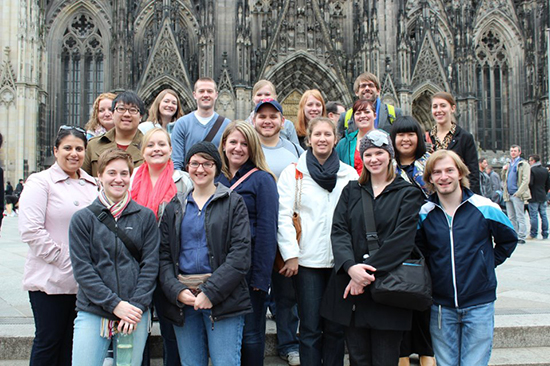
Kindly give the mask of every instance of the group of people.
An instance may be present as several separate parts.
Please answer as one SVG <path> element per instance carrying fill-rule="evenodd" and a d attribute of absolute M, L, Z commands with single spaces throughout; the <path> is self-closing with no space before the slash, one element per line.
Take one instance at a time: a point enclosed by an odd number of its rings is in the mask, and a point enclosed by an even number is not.
<path fill-rule="evenodd" d="M 98 96 L 87 128 L 61 125 L 54 146 L 55 164 L 47 170 L 31 175 L 21 196 L 19 227 L 22 239 L 29 247 L 24 277 L 35 320 L 36 333 L 31 356 L 32 365 L 101 365 L 111 343 L 133 333 L 132 365 L 141 366 L 154 309 L 160 323 L 166 365 L 219 365 L 263 365 L 267 306 L 272 303 L 277 326 L 278 354 L 291 365 L 343 365 L 346 343 L 352 365 L 406 365 L 410 354 L 419 353 L 422 365 L 443 365 L 487 365 L 491 349 L 496 281 L 494 268 L 510 256 L 518 240 L 512 225 L 496 204 L 476 194 L 479 190 L 478 160 L 472 135 L 459 127 L 453 117 L 457 106 L 451 94 L 440 92 L 431 98 L 435 127 L 427 133 L 412 116 L 403 116 L 401 110 L 380 101 L 380 85 L 373 73 L 359 75 L 354 86 L 358 100 L 348 112 L 339 102 L 325 103 L 320 90 L 306 90 L 300 102 L 296 124 L 285 119 L 273 83 L 261 79 L 253 89 L 254 108 L 247 121 L 231 121 L 214 111 L 218 88 L 212 79 L 200 78 L 193 87 L 197 110 L 183 116 L 177 92 L 163 90 L 149 109 L 149 121 L 139 124 L 145 113 L 144 103 L 133 91 Z M 373 301 L 369 286 L 408 259 L 415 246 L 423 252 L 432 274 L 434 305 L 422 313 Z M 379 250 L 369 252 L 366 221 L 369 216 L 375 221 Z M 364 212 L 363 201 L 370 200 L 373 212 Z M 471 228 L 472 217 L 479 225 Z"/>

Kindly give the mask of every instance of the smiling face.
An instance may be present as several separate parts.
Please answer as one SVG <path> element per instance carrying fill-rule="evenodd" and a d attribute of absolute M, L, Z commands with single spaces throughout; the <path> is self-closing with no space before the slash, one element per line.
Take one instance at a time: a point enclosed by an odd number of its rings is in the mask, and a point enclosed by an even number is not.
<path fill-rule="evenodd" d="M 118 102 L 115 107 L 115 110 L 113 116 L 114 123 L 117 130 L 126 133 L 136 132 L 142 116 L 139 111 L 139 107 L 132 104 L 126 104 L 122 102 Z M 122 113 L 117 109 L 123 108 L 127 110 Z M 133 114 L 130 112 L 137 110 L 137 113 Z"/>
<path fill-rule="evenodd" d="M 318 160 L 326 160 L 331 154 L 333 150 L 336 143 L 336 137 L 334 133 L 334 128 L 329 123 L 325 122 L 318 122 L 312 129 L 309 138 L 309 142 L 312 148 L 313 153 Z"/>
<path fill-rule="evenodd" d="M 356 96 L 360 99 L 364 99 L 368 100 L 372 102 L 375 102 L 379 96 L 380 92 L 381 91 L 377 88 L 375 83 L 371 81 L 364 79 L 365 80 L 361 80 L 358 86 L 358 91 L 356 92 Z"/>
<path fill-rule="evenodd" d="M 107 197 L 114 202 L 119 202 L 125 195 L 129 188 L 130 180 L 130 170 L 126 161 L 121 159 L 116 159 L 107 164 L 104 171 L 98 175 L 99 179 Z"/>
<path fill-rule="evenodd" d="M 235 130 L 228 135 L 223 147 L 231 171 L 235 171 L 239 169 L 249 158 L 248 146 L 248 142 L 243 134 L 239 130 Z"/>
<path fill-rule="evenodd" d="M 430 177 L 430 181 L 434 186 L 435 191 L 440 195 L 449 195 L 455 193 L 457 189 L 460 189 L 460 180 L 462 177 L 454 161 L 451 157 L 447 156 L 435 162 L 432 173 Z"/>
<path fill-rule="evenodd" d="M 57 163 L 64 172 L 72 178 L 78 178 L 78 171 L 81 167 L 84 161 L 85 149 L 84 141 L 81 139 L 69 134 L 64 138 L 61 141 L 58 148 L 54 146 L 54 153 Z"/>
<path fill-rule="evenodd" d="M 99 103 L 98 108 L 98 112 L 97 116 L 100 124 L 108 131 L 114 127 L 113 113 L 112 108 L 112 99 L 102 99 Z"/>
<path fill-rule="evenodd" d="M 213 109 L 218 96 L 216 89 L 216 85 L 210 81 L 197 81 L 193 95 L 197 103 L 197 108 L 201 110 L 211 110 Z"/>
<path fill-rule="evenodd" d="M 164 97 L 159 104 L 159 113 L 162 119 L 169 121 L 171 121 L 176 113 L 178 105 L 176 96 L 169 93 L 167 93 Z"/>
<path fill-rule="evenodd" d="M 166 135 L 162 130 L 159 130 L 154 132 L 146 143 L 142 153 L 145 161 L 150 165 L 163 166 L 168 162 L 171 156 L 172 149 Z"/>
<path fill-rule="evenodd" d="M 386 176 L 388 171 L 388 165 L 392 162 L 389 153 L 385 149 L 373 147 L 364 151 L 363 156 L 363 162 L 364 166 L 369 172 L 373 176 L 382 175 Z"/>
<path fill-rule="evenodd" d="M 274 98 L 274 94 L 272 89 L 269 85 L 265 85 L 265 86 L 259 89 L 253 97 L 253 101 L 254 105 L 257 105 L 261 100 L 269 98 Z"/>
<path fill-rule="evenodd" d="M 374 128 L 374 123 L 376 116 L 375 112 L 373 110 L 370 105 L 367 105 L 365 109 L 357 110 L 354 115 L 355 122 L 358 128 L 364 133 L 366 133 Z"/>
<path fill-rule="evenodd" d="M 279 111 L 273 106 L 269 104 L 263 104 L 260 108 L 255 114 L 253 120 L 254 126 L 256 130 L 259 135 L 265 138 L 273 137 L 279 133 L 284 123 L 284 119 Z"/>
<path fill-rule="evenodd" d="M 316 99 L 314 96 L 310 95 L 307 99 L 305 104 L 304 107 L 304 113 L 307 121 L 309 121 L 314 118 L 322 115 L 323 111 L 323 106 L 320 100 Z"/>
<path fill-rule="evenodd" d="M 418 135 L 414 132 L 403 132 L 395 134 L 395 148 L 401 157 L 411 157 L 415 156 L 416 151 L 418 144 Z"/>
<path fill-rule="evenodd" d="M 442 125 L 446 124 L 450 124 L 452 120 L 452 116 L 455 112 L 456 108 L 456 105 L 451 105 L 446 99 L 440 98 L 434 98 L 432 101 L 432 115 L 436 123 Z"/>
<path fill-rule="evenodd" d="M 196 187 L 204 188 L 210 186 L 214 184 L 214 180 L 216 173 L 216 167 L 214 161 L 210 160 L 200 154 L 196 154 L 191 157 L 187 166 L 187 170 L 189 174 L 191 179 Z"/>

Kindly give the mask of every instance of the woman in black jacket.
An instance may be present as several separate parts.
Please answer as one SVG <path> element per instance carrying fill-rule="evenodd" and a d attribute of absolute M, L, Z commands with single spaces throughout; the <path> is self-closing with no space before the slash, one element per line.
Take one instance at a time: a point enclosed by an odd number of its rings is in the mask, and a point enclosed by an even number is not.
<path fill-rule="evenodd" d="M 477 149 L 473 136 L 467 131 L 458 126 L 454 120 L 454 114 L 456 111 L 456 101 L 450 93 L 444 92 L 438 92 L 432 96 L 432 115 L 436 124 L 430 132 L 430 139 L 433 147 L 433 151 L 444 149 L 453 151 L 459 155 L 467 166 L 470 172 L 468 177 L 471 189 L 474 193 L 481 194 L 479 182 L 479 169 Z"/>
<path fill-rule="evenodd" d="M 248 214 L 242 197 L 221 184 L 214 184 L 215 177 L 220 174 L 222 162 L 215 146 L 209 142 L 199 142 L 190 149 L 186 156 L 186 166 L 195 188 L 187 195 L 178 193 L 166 207 L 161 224 L 160 272 L 159 279 L 163 291 L 169 301 L 163 310 L 165 317 L 173 323 L 182 365 L 197 366 L 208 366 L 208 354 L 214 366 L 239 366 L 244 316 L 252 310 L 245 277 L 250 267 L 250 232 Z"/>
<path fill-rule="evenodd" d="M 388 135 L 378 130 L 372 130 L 360 141 L 360 152 L 365 166 L 358 181 L 352 181 L 344 188 L 334 214 L 331 238 L 335 262 L 333 274 L 324 297 L 322 316 L 345 326 L 345 336 L 350 356 L 350 365 L 397 365 L 399 359 L 400 343 L 403 331 L 411 328 L 411 311 L 373 302 L 368 286 L 378 278 L 401 264 L 410 254 L 413 249 L 419 210 L 423 201 L 421 190 L 396 176 L 393 164 L 394 150 Z M 376 253 L 370 256 L 366 239 L 366 225 L 362 202 L 362 190 L 372 199 L 374 215 L 380 248 Z"/>

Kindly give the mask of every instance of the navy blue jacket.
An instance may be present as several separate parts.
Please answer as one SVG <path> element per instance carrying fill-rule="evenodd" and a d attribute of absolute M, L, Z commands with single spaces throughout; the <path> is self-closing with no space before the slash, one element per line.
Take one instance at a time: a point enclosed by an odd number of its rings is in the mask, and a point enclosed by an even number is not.
<path fill-rule="evenodd" d="M 418 246 L 427 259 L 432 279 L 434 304 L 449 307 L 462 308 L 489 303 L 496 300 L 496 290 L 497 282 L 494 268 L 504 262 L 514 250 L 517 244 L 517 235 L 510 221 L 497 205 L 488 199 L 473 193 L 467 189 L 463 189 L 463 200 L 450 221 L 439 202 L 437 194 L 432 195 L 429 202 L 423 205 L 420 212 L 420 222 L 416 240 Z"/>
<path fill-rule="evenodd" d="M 243 197 L 249 215 L 251 236 L 251 266 L 246 278 L 249 286 L 267 292 L 269 287 L 277 246 L 277 230 L 279 201 L 276 182 L 272 175 L 264 171 L 257 170 L 233 190 Z M 237 172 L 230 182 L 223 173 L 218 178 L 218 182 L 226 186 L 230 187 L 250 170 L 256 166 L 248 160 Z"/>

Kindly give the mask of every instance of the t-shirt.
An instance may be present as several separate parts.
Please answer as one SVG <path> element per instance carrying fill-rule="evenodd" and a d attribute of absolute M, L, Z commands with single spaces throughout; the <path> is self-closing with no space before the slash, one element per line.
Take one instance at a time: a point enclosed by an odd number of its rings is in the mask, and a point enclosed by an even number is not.
<path fill-rule="evenodd" d="M 304 151 L 301 147 L 285 139 L 280 138 L 278 144 L 274 147 L 269 147 L 262 145 L 262 148 L 268 165 L 270 169 L 275 175 L 278 178 L 284 169 L 289 165 L 297 162 L 299 157 Z"/>

